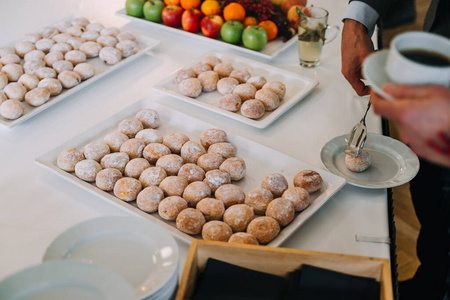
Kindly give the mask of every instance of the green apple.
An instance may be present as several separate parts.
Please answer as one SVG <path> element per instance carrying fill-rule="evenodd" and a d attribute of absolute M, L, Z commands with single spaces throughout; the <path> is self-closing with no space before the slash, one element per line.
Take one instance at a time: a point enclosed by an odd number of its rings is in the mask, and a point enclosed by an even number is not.
<path fill-rule="evenodd" d="M 143 7 L 146 0 L 127 0 L 126 3 L 126 11 L 127 15 L 133 16 L 136 17 L 143 17 Z"/>
<path fill-rule="evenodd" d="M 226 22 L 225 22 L 221 28 L 220 34 L 222 39 L 226 42 L 228 43 L 235 44 L 239 43 L 241 41 L 242 33 L 244 29 L 244 25 L 240 22 L 236 20 L 231 20 Z"/>
<path fill-rule="evenodd" d="M 245 28 L 242 34 L 242 40 L 245 47 L 254 50 L 259 51 L 263 49 L 267 43 L 268 39 L 267 33 L 265 29 L 263 27 L 255 25 L 252 25 Z"/>
<path fill-rule="evenodd" d="M 158 22 L 158 23 L 162 22 L 162 16 L 161 18 L 162 10 L 163 10 L 165 6 L 163 1 L 159 0 L 150 0 L 152 1 L 148 1 L 144 4 L 143 11 L 145 19 L 154 22 Z"/>

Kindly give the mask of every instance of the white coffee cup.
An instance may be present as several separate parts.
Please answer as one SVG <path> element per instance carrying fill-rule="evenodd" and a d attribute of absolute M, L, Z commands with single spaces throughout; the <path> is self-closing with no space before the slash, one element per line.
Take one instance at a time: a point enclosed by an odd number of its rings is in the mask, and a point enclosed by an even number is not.
<path fill-rule="evenodd" d="M 450 60 L 450 39 L 432 33 L 418 32 L 407 32 L 397 36 L 392 40 L 388 55 L 386 66 L 386 71 L 388 75 L 393 82 L 402 84 L 421 85 L 435 84 L 450 87 L 450 66 L 433 66 L 419 63 L 405 57 L 401 52 L 407 50 L 420 50 L 437 53 Z"/>

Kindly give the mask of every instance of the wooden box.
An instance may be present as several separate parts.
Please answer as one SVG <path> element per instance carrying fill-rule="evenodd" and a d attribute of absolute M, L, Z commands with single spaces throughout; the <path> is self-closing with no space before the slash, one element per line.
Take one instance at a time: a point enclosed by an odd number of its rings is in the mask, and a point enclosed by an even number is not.
<path fill-rule="evenodd" d="M 198 275 L 203 272 L 208 258 L 212 258 L 243 267 L 254 270 L 281 276 L 287 278 L 288 273 L 300 268 L 304 264 L 310 265 L 357 276 L 361 276 L 373 278 L 380 282 L 380 300 L 389 300 L 393 299 L 393 293 L 389 260 L 385 259 L 350 255 L 338 254 L 294 249 L 238 244 L 232 244 L 221 242 L 215 242 L 199 240 L 194 240 L 191 245 L 175 300 L 181 300 L 190 299 L 194 292 Z"/>

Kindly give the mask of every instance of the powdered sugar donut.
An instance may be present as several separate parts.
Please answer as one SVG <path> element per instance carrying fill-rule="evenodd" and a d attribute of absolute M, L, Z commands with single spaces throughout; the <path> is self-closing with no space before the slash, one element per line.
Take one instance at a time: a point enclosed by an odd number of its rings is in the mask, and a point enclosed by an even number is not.
<path fill-rule="evenodd" d="M 53 27 L 49 27 L 45 28 L 40 32 L 42 36 L 42 39 L 50 39 L 56 35 L 60 33 L 59 30 Z M 36 44 L 38 42 L 37 40 Z"/>
<path fill-rule="evenodd" d="M 139 131 L 143 129 L 143 125 L 138 119 L 134 118 L 126 118 L 119 123 L 118 127 L 118 131 L 126 135 L 130 138 L 133 138 Z"/>
<path fill-rule="evenodd" d="M 171 151 L 173 153 L 177 153 L 177 154 L 181 152 L 181 149 L 184 144 L 189 141 L 189 139 L 185 134 L 179 133 L 173 133 L 168 135 L 163 138 L 163 144 L 167 146 Z"/>
<path fill-rule="evenodd" d="M 15 64 L 20 64 L 21 60 L 21 59 L 18 55 L 14 54 L 7 54 L 9 55 L 5 55 L 0 59 L 0 63 L 4 64 L 2 65 Z M 28 54 L 32 52 L 32 51 L 28 53 L 26 54 Z M 34 49 L 33 51 L 35 51 Z M 28 60 L 30 60 L 29 58 Z"/>
<path fill-rule="evenodd" d="M 0 115 L 5 118 L 10 120 L 14 120 L 22 116 L 24 112 L 24 108 L 23 104 L 19 101 L 14 99 L 4 100 L 0 105 Z"/>
<path fill-rule="evenodd" d="M 204 182 L 208 184 L 211 189 L 213 193 L 222 185 L 231 183 L 231 178 L 230 174 L 224 171 L 220 170 L 211 170 L 206 172 Z"/>
<path fill-rule="evenodd" d="M 58 156 L 57 161 L 57 166 L 61 169 L 68 172 L 72 172 L 75 171 L 75 165 L 79 162 L 83 160 L 84 160 L 84 156 L 81 151 L 75 148 L 71 148 L 61 152 Z"/>
<path fill-rule="evenodd" d="M 113 153 L 105 155 L 101 160 L 101 166 L 104 168 L 113 168 L 117 169 L 121 172 L 123 173 L 127 164 L 128 164 L 129 160 L 130 160 L 128 154 L 120 152 L 116 152 L 118 153 Z"/>
<path fill-rule="evenodd" d="M 103 47 L 99 52 L 99 58 L 105 63 L 109 65 L 113 65 L 121 61 L 122 57 L 122 52 L 118 49 L 111 47 Z"/>
<path fill-rule="evenodd" d="M 253 119 L 257 119 L 261 118 L 264 115 L 265 111 L 265 107 L 264 105 L 261 101 L 252 99 L 244 102 L 241 107 L 240 111 L 242 115 L 248 118 Z"/>
<path fill-rule="evenodd" d="M 81 78 L 79 74 L 73 71 L 63 71 L 58 75 L 58 79 L 61 83 L 63 87 L 69 89 L 77 85 L 81 82 Z"/>
<path fill-rule="evenodd" d="M 14 82 L 18 81 L 20 77 L 24 74 L 24 69 L 21 65 L 17 64 L 7 64 L 9 65 L 5 65 L 1 70 L 7 77 L 9 81 L 10 82 Z M 41 67 L 44 64 L 41 60 L 40 63 Z M 25 66 L 28 62 L 27 62 L 23 65 Z"/>
<path fill-rule="evenodd" d="M 202 228 L 205 223 L 205 219 L 201 212 L 195 209 L 191 208 L 186 208 L 179 213 L 176 219 L 176 225 L 179 230 L 185 233 L 192 235 L 196 235 L 202 233 Z"/>
<path fill-rule="evenodd" d="M 283 193 L 284 191 L 288 189 L 288 182 L 284 176 L 279 173 L 275 173 L 273 174 L 268 175 L 262 180 L 261 184 L 261 188 L 264 189 L 271 191 L 272 195 L 276 198 L 280 197 Z"/>
<path fill-rule="evenodd" d="M 196 181 L 198 182 L 193 182 L 188 185 L 185 189 L 183 193 L 183 197 L 187 202 L 189 207 L 196 207 L 197 203 L 201 200 L 205 198 L 209 198 L 211 195 L 211 190 L 209 186 L 205 183 L 201 181 Z"/>
<path fill-rule="evenodd" d="M 35 75 L 29 74 L 24 74 L 19 78 L 18 82 L 20 83 L 29 91 L 38 87 L 39 81 L 39 80 Z"/>
<path fill-rule="evenodd" d="M 284 97 L 286 92 L 286 87 L 282 82 L 278 81 L 273 81 L 266 83 L 263 87 L 263 89 L 269 89 L 276 93 L 281 101 Z"/>
<path fill-rule="evenodd" d="M 230 77 L 229 76 L 234 69 L 231 63 L 220 63 L 216 65 L 213 70 L 218 74 L 220 78 L 226 77 Z"/>
<path fill-rule="evenodd" d="M 219 107 L 228 111 L 234 112 L 238 111 L 241 106 L 242 102 L 239 96 L 235 94 L 227 94 L 220 98 L 219 101 L 218 105 Z"/>
<path fill-rule="evenodd" d="M 222 201 L 224 204 L 225 208 L 227 208 L 233 205 L 238 204 L 243 204 L 245 199 L 245 194 L 242 188 L 232 184 L 224 184 L 217 188 L 215 192 L 215 198 Z"/>
<path fill-rule="evenodd" d="M 270 217 L 265 216 L 261 217 L 258 217 L 251 221 L 247 228 L 247 232 L 253 235 L 257 238 L 258 242 L 262 244 L 266 244 L 273 240 L 277 236 L 280 231 L 280 227 L 277 221 Z"/>
<path fill-rule="evenodd" d="M 272 111 L 279 107 L 280 103 L 279 97 L 276 93 L 269 89 L 262 89 L 257 91 L 255 95 L 255 99 L 261 101 L 264 105 L 266 111 Z"/>
<path fill-rule="evenodd" d="M 106 155 L 110 153 L 110 149 L 108 145 L 103 142 L 95 141 L 86 145 L 83 150 L 83 153 L 86 159 L 89 159 L 94 160 L 98 162 Z"/>
<path fill-rule="evenodd" d="M 302 211 L 307 208 L 310 204 L 311 203 L 310 199 L 309 194 L 306 190 L 300 187 L 291 187 L 284 191 L 282 195 L 282 198 L 290 201 L 294 206 L 296 212 L 298 212 Z"/>
<path fill-rule="evenodd" d="M 198 76 L 203 72 L 210 71 L 212 70 L 210 66 L 207 64 L 202 63 L 198 63 L 192 67 L 192 69 L 195 73 L 197 77 Z"/>
<path fill-rule="evenodd" d="M 77 64 L 85 62 L 87 58 L 85 53 L 79 50 L 70 50 L 72 51 L 68 51 L 65 55 L 65 59 L 66 61 L 70 61 L 73 65 L 77 65 Z"/>
<path fill-rule="evenodd" d="M 212 198 L 205 198 L 203 199 L 197 203 L 196 208 L 198 210 L 202 213 L 207 221 L 216 220 L 222 220 L 223 215 L 225 211 L 225 208 L 223 202 L 219 200 Z"/>
<path fill-rule="evenodd" d="M 171 153 L 170 149 L 166 146 L 162 144 L 158 143 L 151 143 L 146 146 L 145 147 L 143 151 L 143 157 L 147 159 L 150 163 L 156 163 L 159 158 L 165 155 L 171 154 Z"/>
<path fill-rule="evenodd" d="M 239 232 L 246 231 L 248 224 L 253 220 L 255 216 L 253 211 L 251 207 L 245 204 L 238 204 L 231 206 L 225 210 L 223 217 L 223 221 L 229 225 L 232 228 L 233 232 Z"/>
<path fill-rule="evenodd" d="M 29 52 L 24 56 L 24 60 L 44 60 L 46 54 L 43 51 L 39 50 L 33 50 Z M 20 60 L 19 61 L 20 63 Z"/>
<path fill-rule="evenodd" d="M 252 76 L 245 82 L 254 85 L 257 90 L 261 89 L 267 82 L 266 78 L 262 76 Z"/>
<path fill-rule="evenodd" d="M 233 233 L 231 227 L 227 224 L 221 221 L 211 221 L 206 223 L 203 227 L 202 232 L 202 237 L 204 240 L 219 241 L 227 242 Z"/>
<path fill-rule="evenodd" d="M 246 172 L 246 167 L 245 162 L 242 158 L 234 157 L 229 157 L 231 158 L 227 158 L 220 166 L 219 169 L 229 174 L 230 174 L 231 179 L 235 181 L 241 180 L 245 176 Z"/>
<path fill-rule="evenodd" d="M 230 73 L 229 77 L 237 80 L 242 84 L 247 82 L 247 81 L 251 76 L 251 75 L 248 71 L 244 70 L 234 70 Z"/>
<path fill-rule="evenodd" d="M 47 102 L 50 98 L 50 92 L 45 88 L 39 87 L 30 91 L 25 94 L 25 101 L 29 104 L 36 107 L 41 105 Z"/>
<path fill-rule="evenodd" d="M 104 141 L 110 148 L 112 152 L 116 152 L 120 151 L 120 148 L 125 141 L 129 139 L 129 137 L 123 133 L 119 132 L 114 132 L 109 134 L 104 137 Z"/>
<path fill-rule="evenodd" d="M 136 37 L 132 34 L 128 32 L 122 32 L 120 33 L 115 37 L 120 41 L 118 42 L 120 42 L 128 40 L 132 41 L 136 41 Z"/>
<path fill-rule="evenodd" d="M 222 60 L 215 56 L 207 56 L 202 59 L 202 63 L 204 64 L 208 64 L 211 68 L 213 68 L 218 64 L 222 62 Z"/>
<path fill-rule="evenodd" d="M 301 187 L 305 189 L 310 193 L 316 192 L 317 191 L 321 189 L 323 182 L 323 180 L 319 173 L 316 172 L 311 170 L 305 170 L 296 174 L 294 178 L 294 182 L 293 182 L 295 187 Z"/>
<path fill-rule="evenodd" d="M 166 171 L 167 175 L 171 176 L 173 175 L 177 175 L 180 169 L 183 164 L 183 159 L 178 155 L 173 154 L 169 154 L 161 157 L 157 160 L 156 165 L 156 166 L 161 167 Z"/>
<path fill-rule="evenodd" d="M 162 180 L 162 181 L 159 186 L 163 191 L 166 196 L 179 196 L 181 197 L 184 191 L 188 184 L 187 180 L 184 178 L 176 176 L 169 176 Z"/>
<path fill-rule="evenodd" d="M 45 88 L 49 91 L 51 96 L 59 95 L 60 94 L 62 90 L 62 86 L 60 81 L 58 79 L 52 78 L 45 78 L 39 82 L 38 87 Z"/>
<path fill-rule="evenodd" d="M 143 156 L 143 151 L 145 147 L 145 143 L 141 140 L 133 138 L 132 138 L 123 142 L 123 143 L 120 148 L 120 152 L 123 152 L 127 154 L 131 158 L 129 159 L 140 158 Z"/>
<path fill-rule="evenodd" d="M 86 80 L 94 76 L 95 74 L 95 69 L 91 64 L 87 63 L 79 63 L 74 67 L 73 71 L 79 74 L 81 78 L 82 81 Z"/>
<path fill-rule="evenodd" d="M 271 192 L 269 190 L 265 189 L 254 189 L 252 190 L 246 194 L 244 203 L 248 205 L 253 208 L 253 209 L 256 214 L 265 214 L 268 204 L 273 200 L 273 196 Z"/>
<path fill-rule="evenodd" d="M 135 158 L 133 159 L 132 159 L 126 164 L 125 169 L 125 176 L 129 177 L 136 178 L 136 179 L 140 177 L 142 172 L 146 169 L 150 167 L 150 164 L 146 159 L 142 158 Z"/>
<path fill-rule="evenodd" d="M 76 25 L 74 26 L 72 26 L 67 29 L 67 33 L 71 34 L 72 36 L 79 37 L 86 31 L 85 27 L 80 26 Z"/>
<path fill-rule="evenodd" d="M 25 55 L 26 54 L 33 50 L 37 49 L 36 48 L 34 44 L 30 42 L 20 42 L 16 44 L 15 47 L 16 54 L 20 56 L 20 57 L 24 57 Z"/>
<path fill-rule="evenodd" d="M 254 236 L 251 234 L 244 232 L 236 232 L 229 238 L 228 242 L 230 243 L 249 244 L 255 245 L 259 245 L 259 243 L 255 236 Z"/>
<path fill-rule="evenodd" d="M 35 46 L 37 50 L 40 50 L 44 52 L 45 53 L 49 53 L 53 45 L 55 45 L 55 41 L 49 38 L 45 38 L 36 42 Z"/>
<path fill-rule="evenodd" d="M 152 167 L 145 169 L 141 174 L 139 178 L 139 179 L 144 187 L 153 186 L 157 186 L 167 177 L 167 173 L 166 172 L 163 168 L 159 167 Z"/>
<path fill-rule="evenodd" d="M 35 43 L 39 40 L 42 39 L 42 34 L 40 33 L 27 33 L 22 37 L 22 41 L 26 42 L 30 42 L 34 44 Z"/>
<path fill-rule="evenodd" d="M 191 69 L 184 69 L 180 70 L 175 73 L 173 81 L 177 85 L 182 81 L 185 79 L 192 78 L 196 78 L 196 76 L 195 72 Z"/>
<path fill-rule="evenodd" d="M 359 154 L 355 157 L 351 155 L 347 154 L 346 153 L 345 160 L 345 166 L 350 170 L 354 172 L 360 172 L 364 171 L 371 166 L 371 157 L 369 153 L 365 150 L 360 150 Z"/>
<path fill-rule="evenodd" d="M 223 163 L 225 159 L 221 156 L 214 153 L 207 153 L 200 156 L 197 161 L 197 165 L 202 168 L 205 172 L 207 172 L 211 170 L 219 169 L 220 165 Z"/>
<path fill-rule="evenodd" d="M 205 175 L 205 171 L 201 168 L 195 164 L 189 163 L 183 165 L 180 169 L 177 176 L 185 178 L 189 183 L 191 183 L 197 181 L 201 181 L 204 179 Z"/>
<path fill-rule="evenodd" d="M 125 40 L 117 43 L 115 46 L 118 49 L 122 52 L 122 57 L 125 58 L 137 53 L 138 49 L 139 49 L 138 44 L 134 41 L 129 40 Z"/>
<path fill-rule="evenodd" d="M 233 91 L 233 94 L 235 94 L 239 96 L 242 102 L 243 102 L 250 99 L 254 99 L 257 91 L 254 85 L 246 83 L 245 83 L 237 85 Z"/>
<path fill-rule="evenodd" d="M 102 45 L 94 41 L 89 41 L 87 42 L 86 42 L 81 45 L 80 46 L 79 50 L 85 53 L 88 58 L 96 57 L 98 56 L 101 49 L 102 49 Z"/>
<path fill-rule="evenodd" d="M 109 27 L 101 30 L 100 33 L 102 35 L 114 36 L 114 37 L 121 33 L 120 29 L 119 29 L 115 27 Z"/>
<path fill-rule="evenodd" d="M 116 183 L 114 187 L 114 195 L 118 198 L 127 202 L 129 202 L 135 200 L 142 189 L 142 185 L 141 185 L 140 181 L 134 178 L 125 177 L 120 179 L 119 179 Z"/>
<path fill-rule="evenodd" d="M 85 181 L 90 182 L 94 182 L 96 178 L 97 173 L 101 171 L 102 169 L 100 165 L 97 161 L 90 159 L 86 159 L 79 162 L 75 165 L 75 175 L 79 178 Z"/>
<path fill-rule="evenodd" d="M 114 168 L 106 168 L 97 173 L 96 180 L 96 186 L 100 189 L 106 191 L 112 191 L 114 188 L 115 184 L 118 180 L 122 178 L 122 173 L 118 170 Z"/>
<path fill-rule="evenodd" d="M 99 23 L 90 23 L 90 24 L 86 26 L 86 28 L 89 32 L 91 30 L 93 31 L 100 32 L 105 28 L 103 24 Z"/>
<path fill-rule="evenodd" d="M 52 68 L 47 67 L 43 67 L 36 70 L 37 71 L 33 74 L 36 76 L 41 80 L 45 78 L 56 78 L 57 76 L 57 75 L 56 71 Z"/>
<path fill-rule="evenodd" d="M 12 47 L 3 47 L 1 48 L 0 49 L 0 58 L 6 55 L 11 54 L 16 54 L 15 51 L 16 50 Z"/>
<path fill-rule="evenodd" d="M 141 109 L 135 116 L 135 118 L 139 120 L 143 124 L 144 128 L 149 128 L 153 129 L 159 127 L 160 123 L 160 117 L 157 111 L 152 109 Z"/>
<path fill-rule="evenodd" d="M 109 36 L 101 35 L 97 38 L 96 42 L 100 44 L 103 47 L 115 47 L 118 42 L 118 40 L 113 36 Z"/>
<path fill-rule="evenodd" d="M 200 81 L 196 78 L 189 78 L 181 81 L 178 86 L 179 92 L 183 95 L 194 98 L 198 97 L 201 94 L 202 90 L 202 86 Z"/>
<path fill-rule="evenodd" d="M 71 23 L 73 27 L 74 26 L 80 26 L 85 27 L 90 24 L 90 22 L 87 18 L 83 17 L 77 17 L 73 19 Z"/>
<path fill-rule="evenodd" d="M 91 30 L 89 30 L 85 32 L 81 35 L 81 38 L 85 40 L 85 41 L 89 41 L 96 42 L 96 41 L 99 37 L 100 36 L 99 32 Z"/>
<path fill-rule="evenodd" d="M 234 88 L 239 85 L 239 81 L 237 79 L 228 77 L 223 77 L 225 78 L 221 78 L 217 83 L 217 88 L 218 92 L 222 95 L 225 95 L 233 93 Z"/>
<path fill-rule="evenodd" d="M 50 52 L 54 52 L 55 51 L 63 53 L 65 56 L 65 54 L 73 49 L 71 45 L 66 42 L 59 42 L 55 44 L 50 48 Z"/>
<path fill-rule="evenodd" d="M 163 136 L 158 130 L 154 129 L 145 129 L 140 131 L 136 134 L 135 138 L 140 139 L 147 145 L 147 144 L 154 143 L 162 143 L 163 141 Z"/>
<path fill-rule="evenodd" d="M 199 143 L 192 141 L 186 141 L 181 148 L 180 154 L 185 164 L 186 163 L 197 163 L 198 158 L 202 155 L 206 153 L 206 151 Z"/>
<path fill-rule="evenodd" d="M 68 44 L 72 46 L 73 50 L 79 50 L 80 46 L 87 41 L 81 37 L 71 37 L 67 42 Z"/>
<path fill-rule="evenodd" d="M 73 69 L 73 64 L 70 62 L 65 60 L 61 60 L 53 63 L 52 68 L 59 74 L 65 71 L 72 71 Z M 59 51 L 58 53 L 60 53 Z"/>
<path fill-rule="evenodd" d="M 208 153 L 214 153 L 219 155 L 225 158 L 225 159 L 236 156 L 237 150 L 236 146 L 230 143 L 226 142 L 221 142 L 223 143 L 216 143 L 212 145 L 208 148 Z"/>
<path fill-rule="evenodd" d="M 272 201 L 268 204 L 266 212 L 266 216 L 274 218 L 279 223 L 280 227 L 284 227 L 290 223 L 294 219 L 295 213 L 295 209 L 292 203 L 288 200 L 281 198 L 277 198 Z"/>
<path fill-rule="evenodd" d="M 207 149 L 213 144 L 223 142 L 228 142 L 228 140 L 226 132 L 220 129 L 216 129 L 212 128 L 214 129 L 209 129 L 205 131 L 201 134 L 200 141 L 202 145 L 205 149 Z"/>
<path fill-rule="evenodd" d="M 180 212 L 185 209 L 188 208 L 187 203 L 184 199 L 178 196 L 171 196 L 166 198 L 161 201 L 158 208 L 158 212 L 161 218 L 171 221 L 176 220 L 177 217 Z"/>
<path fill-rule="evenodd" d="M 136 203 L 137 203 L 138 208 L 142 210 L 143 211 L 150 213 L 156 212 L 158 209 L 159 204 L 164 198 L 164 194 L 162 190 L 158 187 L 156 186 L 150 186 L 145 188 L 138 194 Z"/>
<path fill-rule="evenodd" d="M 15 99 L 19 101 L 21 101 L 23 100 L 25 95 L 27 92 L 26 88 L 20 83 L 18 82 L 12 82 L 5 86 L 5 87 L 3 91 L 7 95 L 9 99 Z"/>
<path fill-rule="evenodd" d="M 219 77 L 217 73 L 213 71 L 206 71 L 201 73 L 200 73 L 197 78 L 199 79 L 202 86 L 202 91 L 207 92 L 211 92 L 216 90 L 217 88 L 217 84 L 219 80 Z"/>

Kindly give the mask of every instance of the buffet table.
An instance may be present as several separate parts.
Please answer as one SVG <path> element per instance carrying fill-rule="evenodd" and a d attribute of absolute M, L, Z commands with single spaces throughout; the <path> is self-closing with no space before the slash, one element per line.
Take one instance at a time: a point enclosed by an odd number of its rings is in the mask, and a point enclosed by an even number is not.
<path fill-rule="evenodd" d="M 246 54 L 233 53 L 318 80 L 319 84 L 312 93 L 293 107 L 265 129 L 255 128 L 161 94 L 151 89 L 155 84 L 175 71 L 210 50 L 219 50 L 214 46 L 170 33 L 156 32 L 114 14 L 124 7 L 125 1 L 107 1 L 67 0 L 63 2 L 22 0 L 18 1 L 2 1 L 0 12 L 0 41 L 11 41 L 70 15 L 78 15 L 119 27 L 132 28 L 160 41 L 150 52 L 81 90 L 69 96 L 65 100 L 22 123 L 12 128 L 0 127 L 0 238 L 3 242 L 0 248 L 0 280 L 24 268 L 40 263 L 47 247 L 57 235 L 77 223 L 100 216 L 127 215 L 124 211 L 99 199 L 94 195 L 37 166 L 35 162 L 36 158 L 142 98 L 151 99 L 202 120 L 233 134 L 241 136 L 324 170 L 320 155 L 321 148 L 333 138 L 348 133 L 354 124 L 359 121 L 366 108 L 367 99 L 358 98 L 340 72 L 340 37 L 325 46 L 322 54 L 321 65 L 315 69 L 304 69 L 299 66 L 296 43 L 290 46 L 273 59 L 269 60 L 252 57 Z M 284 243 L 283 247 L 385 258 L 390 259 L 387 189 L 367 189 L 346 184 Z M 341 24 L 341 19 L 345 12 L 347 1 L 309 0 L 313 4 L 327 8 L 330 13 L 329 24 Z M 369 132 L 382 133 L 381 119 L 369 111 L 366 121 Z M 189 246 L 183 242 L 178 241 L 182 270 Z M 360 236 L 362 240 L 357 241 L 356 236 Z"/>

